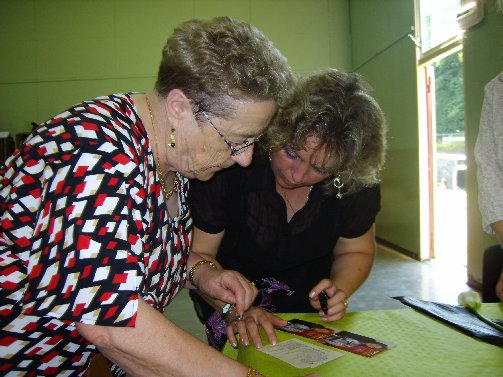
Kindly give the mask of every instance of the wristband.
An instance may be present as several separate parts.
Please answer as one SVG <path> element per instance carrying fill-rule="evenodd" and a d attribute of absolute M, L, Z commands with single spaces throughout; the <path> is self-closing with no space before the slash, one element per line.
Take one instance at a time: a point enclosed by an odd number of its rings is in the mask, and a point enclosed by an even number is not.
<path fill-rule="evenodd" d="M 215 263 L 209 260 L 203 259 L 194 264 L 190 269 L 188 279 L 189 281 L 195 289 L 199 289 L 195 283 L 194 282 L 194 275 L 196 271 L 201 265 L 205 264 L 209 264 L 210 267 L 214 269 L 218 269 L 218 268 Z"/>
<path fill-rule="evenodd" d="M 249 367 L 247 373 L 246 377 L 255 377 L 259 376 L 259 374 L 256 370 L 251 367 Z"/>

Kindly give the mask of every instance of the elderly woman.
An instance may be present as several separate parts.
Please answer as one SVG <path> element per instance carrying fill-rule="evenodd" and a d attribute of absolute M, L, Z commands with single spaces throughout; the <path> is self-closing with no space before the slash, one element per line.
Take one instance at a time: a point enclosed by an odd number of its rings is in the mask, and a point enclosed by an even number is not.
<path fill-rule="evenodd" d="M 269 312 L 304 312 L 317 311 L 326 322 L 341 319 L 346 311 L 347 300 L 365 280 L 371 270 L 375 249 L 374 222 L 380 206 L 379 174 L 384 162 L 386 128 L 383 113 L 361 76 L 332 69 L 327 69 L 300 80 L 292 100 L 280 113 L 261 141 L 263 150 L 248 169 L 232 169 L 219 173 L 209 182 L 193 182 L 188 200 L 193 207 L 194 223 L 193 249 L 208 259 L 212 258 L 223 267 L 240 271 L 261 289 L 256 305 L 239 317 L 226 317 L 228 325 L 197 295 L 191 292 L 199 316 L 205 324 L 210 343 L 217 348 L 223 347 L 227 334 L 232 344 L 236 346 L 235 332 L 239 332 L 243 343 L 248 344 L 251 336 L 256 347 L 262 345 L 256 329 L 263 327 L 273 344 L 276 340 L 273 327 L 287 324 Z M 325 298 L 326 304 L 319 300 Z"/>
<path fill-rule="evenodd" d="M 1 329 L 0 372 L 10 375 L 85 375 L 91 356 L 98 350 L 115 363 L 114 374 L 118 375 L 235 376 L 256 375 L 254 371 L 224 356 L 177 327 L 161 314 L 184 284 L 234 306 L 240 314 L 252 303 L 258 291 L 242 274 L 221 269 L 197 253 L 188 253 L 192 223 L 187 201 L 188 178 L 207 180 L 217 171 L 235 165 L 250 165 L 256 136 L 264 131 L 288 91 L 292 76 L 286 60 L 263 34 L 248 24 L 227 18 L 217 18 L 207 21 L 189 21 L 176 28 L 164 47 L 155 89 L 147 94 L 116 94 L 80 103 L 40 125 L 0 169 L 0 221 Z"/>

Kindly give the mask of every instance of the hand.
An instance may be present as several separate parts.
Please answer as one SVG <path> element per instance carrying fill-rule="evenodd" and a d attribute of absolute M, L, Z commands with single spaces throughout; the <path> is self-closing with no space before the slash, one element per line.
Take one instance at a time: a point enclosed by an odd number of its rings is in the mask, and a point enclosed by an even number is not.
<path fill-rule="evenodd" d="M 251 306 L 258 292 L 255 286 L 239 272 L 230 270 L 218 270 L 211 268 L 203 268 L 198 274 L 197 285 L 202 293 L 213 298 L 220 300 L 226 303 L 235 304 L 237 314 L 240 315 Z"/>
<path fill-rule="evenodd" d="M 258 307 L 251 307 L 241 316 L 240 320 L 232 320 L 227 326 L 227 333 L 229 342 L 236 348 L 238 343 L 237 342 L 236 333 L 239 333 L 241 341 L 245 346 L 249 346 L 251 338 L 256 348 L 262 348 L 262 341 L 259 332 L 259 327 L 262 327 L 268 338 L 270 344 L 274 345 L 278 342 L 274 328 L 277 327 L 286 326 L 288 322 Z"/>
<path fill-rule="evenodd" d="M 329 322 L 341 319 L 345 315 L 347 307 L 347 294 L 342 290 L 337 288 L 332 280 L 328 279 L 323 279 L 314 287 L 309 296 L 311 306 L 319 311 L 319 313 L 323 320 Z M 328 294 L 329 298 L 327 302 L 328 308 L 327 315 L 322 311 L 319 299 L 319 294 L 324 290 Z"/>
<path fill-rule="evenodd" d="M 496 286 L 496 294 L 500 301 L 503 302 L 503 270 L 500 276 L 499 280 Z"/>

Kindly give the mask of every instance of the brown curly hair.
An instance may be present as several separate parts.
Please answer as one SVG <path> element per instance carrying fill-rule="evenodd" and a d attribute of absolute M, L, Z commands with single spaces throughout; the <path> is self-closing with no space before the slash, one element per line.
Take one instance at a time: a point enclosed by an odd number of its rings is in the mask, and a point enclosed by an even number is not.
<path fill-rule="evenodd" d="M 277 115 L 259 143 L 264 154 L 286 147 L 290 149 L 299 150 L 304 148 L 308 136 L 315 136 L 321 140 L 319 147 L 325 146 L 327 151 L 324 163 L 335 158 L 336 168 L 332 176 L 323 183 L 326 191 L 332 194 L 335 190 L 332 179 L 339 176 L 344 184 L 343 193 L 349 194 L 380 182 L 380 172 L 385 162 L 386 136 L 386 124 L 384 114 L 378 103 L 372 96 L 370 87 L 361 75 L 354 73 L 347 73 L 334 69 L 325 69 L 301 79 L 298 84 L 289 103 Z"/>
<path fill-rule="evenodd" d="M 232 100 L 275 100 L 280 106 L 288 96 L 294 80 L 292 72 L 287 60 L 266 36 L 252 25 L 226 17 L 218 17 L 208 20 L 190 20 L 176 27 L 164 46 L 155 89 L 163 98 L 174 88 L 181 89 L 191 100 L 196 109 L 209 111 L 217 117 L 228 118 Z"/>

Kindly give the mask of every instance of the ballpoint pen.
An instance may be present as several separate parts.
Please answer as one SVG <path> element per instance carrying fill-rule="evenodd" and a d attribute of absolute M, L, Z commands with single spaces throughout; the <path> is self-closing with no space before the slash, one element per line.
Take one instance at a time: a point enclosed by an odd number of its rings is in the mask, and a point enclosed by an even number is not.
<path fill-rule="evenodd" d="M 319 295 L 318 297 L 322 311 L 326 314 L 328 314 L 328 304 L 327 302 L 329 297 L 327 293 L 323 290 L 322 290 Z"/>

